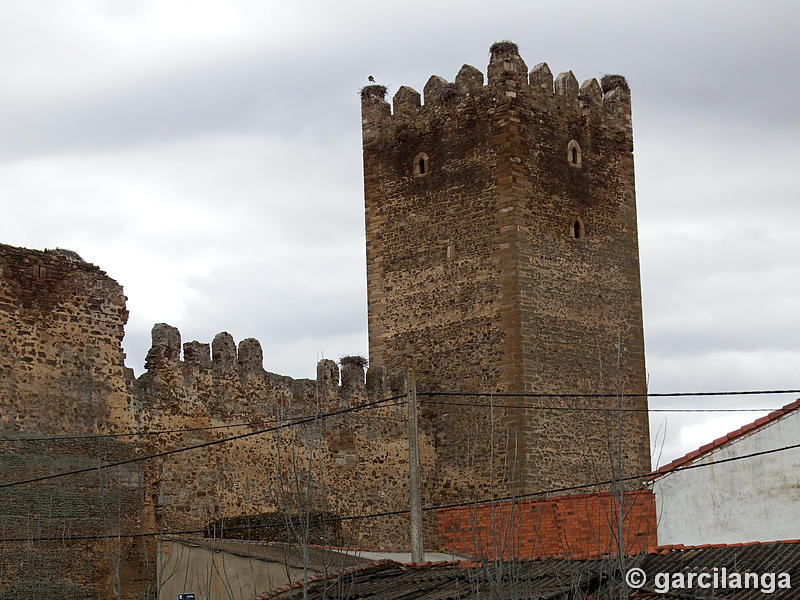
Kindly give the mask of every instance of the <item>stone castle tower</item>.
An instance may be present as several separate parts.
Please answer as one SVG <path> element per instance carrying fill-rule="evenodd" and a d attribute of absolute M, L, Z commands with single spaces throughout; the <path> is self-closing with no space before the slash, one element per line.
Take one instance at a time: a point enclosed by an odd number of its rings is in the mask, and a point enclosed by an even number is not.
<path fill-rule="evenodd" d="M 399 87 L 391 109 L 382 86 L 370 86 L 361 91 L 366 220 L 369 338 L 370 364 L 411 366 L 417 371 L 419 390 L 436 391 L 573 394 L 640 394 L 646 391 L 629 89 L 623 76 L 605 76 L 603 90 L 595 78 L 579 85 L 571 71 L 554 77 L 544 62 L 529 71 L 512 42 L 493 44 L 486 85 L 481 71 L 464 64 L 452 83 L 433 75 L 424 86 L 424 105 L 415 89 Z M 564 398 L 503 398 L 505 405 L 526 405 L 496 412 L 496 423 L 513 436 L 519 483 L 524 491 L 596 481 L 609 473 L 609 451 L 625 474 L 648 472 L 650 465 L 647 411 L 606 411 L 617 406 L 646 409 L 646 398 L 606 398 L 572 396 Z M 437 425 L 441 451 L 462 453 L 466 438 L 456 413 L 443 418 L 441 407 L 428 407 L 428 415 Z"/>

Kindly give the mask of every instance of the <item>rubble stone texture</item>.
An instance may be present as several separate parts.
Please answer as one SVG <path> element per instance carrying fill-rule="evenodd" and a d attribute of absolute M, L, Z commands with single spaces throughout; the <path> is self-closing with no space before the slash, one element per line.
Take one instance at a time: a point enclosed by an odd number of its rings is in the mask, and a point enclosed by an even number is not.
<path fill-rule="evenodd" d="M 0 246 L 0 437 L 140 433 L 121 438 L 34 442 L 0 442 L 0 473 L 6 482 L 196 446 L 203 447 L 83 475 L 0 489 L 0 525 L 5 539 L 201 530 L 210 524 L 265 522 L 277 513 L 343 516 L 408 509 L 408 432 L 406 407 L 392 404 L 287 427 L 276 424 L 406 393 L 402 368 L 415 368 L 419 391 L 643 392 L 645 387 L 629 95 L 626 85 L 602 91 L 594 79 L 579 87 L 571 72 L 554 78 L 544 63 L 529 71 L 512 46 L 503 46 L 490 60 L 487 86 L 480 70 L 464 65 L 452 84 L 433 76 L 421 95 L 405 85 L 394 96 L 394 115 L 381 94 L 362 94 L 369 309 L 370 369 L 353 360 L 320 362 L 316 380 L 296 380 L 264 371 L 260 342 L 220 333 L 211 341 L 183 341 L 177 328 L 155 324 L 143 374 L 137 380 L 125 366 L 121 343 L 128 314 L 121 285 L 71 251 L 39 251 Z M 453 403 L 488 403 L 489 398 L 421 397 L 420 450 L 424 506 L 587 483 L 608 477 L 610 459 L 619 460 L 622 475 L 649 471 L 647 414 L 550 410 L 554 406 L 594 409 L 617 406 L 618 398 L 493 398 L 494 409 Z M 118 571 L 125 597 L 143 597 L 152 583 L 157 548 L 152 538 L 124 538 L 120 548 L 105 540 L 74 542 L 31 541 L 0 544 L 0 595 L 10 598 L 55 593 L 64 598 L 112 597 Z M 374 519 L 341 521 L 337 543 L 376 549 L 405 549 L 408 544 L 408 516 L 401 514 Z M 426 547 L 438 548 L 436 514 L 425 512 Z M 644 398 L 623 401 L 626 407 L 647 407 Z M 220 444 L 204 445 L 240 434 L 253 434 Z M 310 486 L 297 486 L 310 468 Z"/>
<path fill-rule="evenodd" d="M 403 85 L 394 96 L 394 113 L 385 99 L 362 97 L 367 253 L 370 364 L 414 367 L 420 389 L 468 392 L 579 394 L 614 393 L 640 394 L 646 391 L 629 92 L 621 77 L 604 93 L 594 78 L 580 86 L 571 71 L 554 77 L 544 62 L 529 70 L 512 43 L 494 45 L 486 85 L 477 69 L 465 64 L 455 79 L 456 98 L 444 78 L 432 76 L 424 88 L 424 105 L 416 91 Z M 502 403 L 533 405 L 532 409 L 497 409 L 497 436 L 510 437 L 499 464 L 507 470 L 513 465 L 517 490 L 525 493 L 609 478 L 609 447 L 619 451 L 619 471 L 626 475 L 647 472 L 650 464 L 647 412 L 625 414 L 618 436 L 618 419 L 605 411 L 546 411 L 546 406 L 598 409 L 617 406 L 618 398 L 504 398 Z M 467 414 L 430 408 L 440 458 L 451 463 L 467 453 L 471 432 Z M 475 481 L 486 481 L 494 465 L 485 461 L 471 479 L 463 470 L 441 471 L 435 494 L 461 499 Z M 627 408 L 647 408 L 644 397 L 623 401 Z"/>

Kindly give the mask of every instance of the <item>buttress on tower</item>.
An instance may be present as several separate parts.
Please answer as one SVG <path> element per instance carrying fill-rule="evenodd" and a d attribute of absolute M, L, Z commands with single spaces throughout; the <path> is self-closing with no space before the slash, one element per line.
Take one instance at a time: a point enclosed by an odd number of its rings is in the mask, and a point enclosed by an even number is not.
<path fill-rule="evenodd" d="M 647 411 L 617 411 L 613 409 L 647 408 L 636 212 L 629 89 L 623 76 L 605 76 L 602 86 L 593 78 L 579 85 L 571 71 L 554 77 L 545 62 L 529 70 L 512 42 L 492 45 L 487 84 L 480 70 L 465 64 L 452 83 L 433 75 L 424 86 L 424 105 L 417 91 L 400 86 L 390 108 L 381 85 L 362 90 L 362 115 L 366 221 L 369 341 L 370 364 L 414 367 L 420 391 L 568 394 L 562 397 L 505 397 L 492 422 L 513 449 L 516 490 L 527 492 L 602 480 L 615 468 L 623 475 L 646 473 L 650 467 Z M 440 404 L 422 407 L 435 426 L 439 450 L 452 458 L 466 451 L 469 410 Z M 443 480 L 434 487 L 450 488 Z"/>

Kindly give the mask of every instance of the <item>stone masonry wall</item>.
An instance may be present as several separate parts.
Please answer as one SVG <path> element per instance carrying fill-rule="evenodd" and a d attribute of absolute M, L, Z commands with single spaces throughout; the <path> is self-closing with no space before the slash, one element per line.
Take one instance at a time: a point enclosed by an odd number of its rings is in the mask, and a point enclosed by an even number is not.
<path fill-rule="evenodd" d="M 0 440 L 0 479 L 3 483 L 61 472 L 89 468 L 89 472 L 39 483 L 0 489 L 0 538 L 22 540 L 0 543 L 0 597 L 12 600 L 51 597 L 79 600 L 114 598 L 114 589 L 124 589 L 126 598 L 141 598 L 149 584 L 144 548 L 139 538 L 115 538 L 119 532 L 137 532 L 151 528 L 142 509 L 142 471 L 136 464 L 100 471 L 92 469 L 100 464 L 131 458 L 134 454 L 130 444 L 106 438 L 35 441 L 37 436 L 16 434 L 14 443 Z M 109 536 L 103 539 L 63 540 L 68 536 Z"/>
<path fill-rule="evenodd" d="M 153 591 L 154 539 L 134 538 L 58 541 L 64 537 L 183 531 L 203 532 L 210 523 L 224 527 L 226 518 L 289 515 L 324 514 L 331 518 L 406 509 L 408 495 L 408 444 L 406 408 L 395 403 L 278 429 L 276 423 L 352 407 L 404 391 L 403 377 L 389 377 L 384 368 L 371 369 L 368 379 L 359 360 L 346 361 L 341 370 L 332 360 L 320 361 L 317 380 L 295 380 L 264 371 L 260 343 L 249 338 L 236 345 L 228 333 L 218 334 L 211 345 L 197 342 L 182 344 L 177 328 L 156 324 L 144 374 L 136 380 L 126 378 L 120 344 L 127 315 L 121 287 L 103 272 L 66 251 L 44 252 L 0 246 L 0 331 L 0 386 L 3 408 L 0 435 L 0 481 L 5 483 L 185 448 L 249 432 L 254 435 L 109 469 L 0 489 L 0 529 L 3 539 L 26 540 L 0 543 L 0 594 L 10 598 L 24 598 L 41 593 L 56 593 L 63 598 L 111 597 L 115 585 L 123 587 L 122 598 L 139 598 Z M 345 519 L 336 530 L 338 544 L 395 549 L 407 546 L 408 516 L 398 515 L 365 521 Z M 430 426 L 421 426 L 421 456 L 425 484 L 438 467 Z M 435 519 L 429 514 L 426 525 L 430 543 L 435 543 Z M 117 439 L 96 437 L 105 434 L 127 434 Z M 287 538 L 285 530 L 274 537 Z M 270 539 L 269 528 L 261 536 Z"/>
<path fill-rule="evenodd" d="M 275 514 L 325 514 L 333 518 L 408 508 L 408 436 L 406 409 L 400 401 L 287 426 L 287 421 L 348 409 L 405 393 L 404 377 L 387 369 L 415 368 L 418 391 L 595 393 L 645 390 L 628 91 L 619 85 L 602 93 L 594 79 L 579 87 L 570 73 L 552 79 L 545 64 L 528 71 L 515 49 L 505 45 L 491 57 L 487 86 L 479 70 L 464 65 L 453 84 L 433 76 L 425 86 L 425 105 L 413 89 L 402 86 L 394 97 L 394 114 L 379 92 L 367 89 L 362 100 L 371 366 L 367 374 L 358 360 L 319 362 L 316 380 L 295 380 L 264 371 L 260 343 L 220 333 L 211 343 L 183 342 L 176 327 L 156 324 L 144 374 L 135 381 L 124 368 L 121 344 L 127 313 L 120 285 L 70 251 L 36 251 L 0 245 L 0 438 L 136 433 L 119 439 L 0 441 L 0 479 L 5 482 L 131 457 L 161 455 L 114 470 L 0 489 L 0 526 L 4 539 L 124 532 L 202 532 L 210 523 L 274 521 Z M 593 482 L 610 475 L 646 472 L 649 463 L 646 413 L 613 412 L 615 408 L 646 408 L 645 399 L 421 397 L 420 448 L 424 507 Z M 118 571 L 105 541 L 17 542 L 0 544 L 0 596 L 25 597 L 36 581 L 30 574 L 49 565 L 41 578 L 61 597 L 110 597 L 119 571 L 126 599 L 146 596 L 155 546 L 144 539 L 128 539 L 120 553 L 126 566 Z M 408 516 L 394 515 L 368 520 L 342 520 L 340 545 L 399 550 L 408 547 Z M 425 512 L 426 545 L 439 546 L 435 513 Z M 571 164 L 573 143 L 580 147 L 580 165 Z"/>
<path fill-rule="evenodd" d="M 148 468 L 157 528 L 167 531 L 201 527 L 232 517 L 286 512 L 290 514 L 327 513 L 331 518 L 408 508 L 408 443 L 406 410 L 395 401 L 368 409 L 347 413 L 166 457 Z M 153 328 L 153 345 L 147 357 L 148 371 L 137 380 L 135 390 L 138 426 L 144 431 L 195 428 L 199 430 L 158 436 L 148 443 L 159 452 L 276 427 L 278 419 L 286 421 L 342 410 L 401 393 L 402 381 L 395 382 L 393 391 L 383 368 L 370 371 L 368 389 L 363 366 L 345 363 L 340 377 L 338 364 L 328 359 L 319 362 L 317 380 L 296 380 L 264 371 L 260 344 L 250 337 L 236 344 L 228 333 L 217 334 L 211 345 L 194 342 L 184 343 L 182 360 L 180 334 L 176 328 L 161 323 Z M 342 521 L 343 544 L 362 547 L 393 548 L 406 546 L 408 517 L 403 515 L 370 520 L 367 527 L 360 521 Z M 421 460 L 427 478 L 436 470 L 436 453 L 429 426 L 421 427 Z M 306 477 L 310 473 L 310 496 L 306 496 Z M 435 536 L 435 524 L 430 521 L 430 535 Z M 221 427 L 233 423 L 245 423 L 239 427 Z M 298 489 L 294 479 L 304 482 Z"/>
<path fill-rule="evenodd" d="M 82 433 L 106 432 L 131 426 L 121 343 L 128 314 L 122 287 L 97 267 L 85 262 L 73 252 L 60 250 L 38 251 L 0 245 L 0 427 L 5 430 Z"/>
<path fill-rule="evenodd" d="M 612 78 L 604 94 L 593 78 L 579 87 L 571 71 L 554 78 L 544 62 L 530 71 L 511 42 L 493 46 L 486 85 L 481 71 L 464 64 L 452 83 L 433 75 L 424 86 L 424 105 L 418 93 L 405 85 L 397 90 L 391 108 L 380 87 L 365 87 L 362 97 L 370 357 L 372 365 L 391 364 L 415 368 L 421 389 L 464 392 L 579 394 L 644 393 L 645 377 L 633 172 L 629 93 L 623 77 Z M 649 469 L 649 439 L 646 412 L 621 412 L 618 408 L 646 409 L 646 399 L 571 397 L 559 398 L 504 398 L 493 412 L 491 433 L 496 443 L 489 453 L 486 424 L 476 439 L 474 418 L 483 419 L 487 410 L 429 405 L 425 417 L 433 424 L 441 463 L 450 467 L 439 472 L 429 493 L 437 498 L 465 498 L 477 487 L 501 486 L 506 493 L 584 484 L 609 478 L 612 470 L 625 475 L 643 473 Z M 488 402 L 454 396 L 452 402 Z M 476 461 L 466 459 L 474 448 Z"/>
<path fill-rule="evenodd" d="M 121 346 L 127 314 L 122 287 L 98 268 L 83 261 L 75 252 L 60 250 L 42 252 L 0 245 L 0 481 L 7 483 L 127 459 L 135 454 L 135 446 L 122 440 L 90 438 L 34 441 L 43 437 L 101 434 L 130 430 L 134 423 Z M 110 598 L 116 582 L 137 594 L 147 587 L 140 540 L 59 542 L 66 535 L 108 535 L 123 531 L 138 531 L 151 526 L 143 510 L 143 475 L 137 464 L 123 467 L 0 489 L 0 529 L 3 539 L 23 539 L 29 541 L 0 544 L 0 595 L 4 598 L 29 598 L 51 595 L 63 598 Z M 122 559 L 117 570 L 116 557 Z"/>

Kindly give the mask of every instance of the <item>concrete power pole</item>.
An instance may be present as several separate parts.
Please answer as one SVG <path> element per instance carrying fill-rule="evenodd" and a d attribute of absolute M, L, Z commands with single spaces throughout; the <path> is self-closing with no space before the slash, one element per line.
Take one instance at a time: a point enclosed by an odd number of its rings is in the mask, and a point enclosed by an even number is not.
<path fill-rule="evenodd" d="M 414 371 L 409 369 L 407 373 L 407 390 L 409 433 L 409 458 L 410 480 L 410 519 L 411 553 L 412 562 L 423 562 L 424 558 L 422 535 L 422 514 L 420 484 L 420 470 L 418 440 L 418 429 L 416 384 Z"/>

